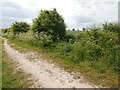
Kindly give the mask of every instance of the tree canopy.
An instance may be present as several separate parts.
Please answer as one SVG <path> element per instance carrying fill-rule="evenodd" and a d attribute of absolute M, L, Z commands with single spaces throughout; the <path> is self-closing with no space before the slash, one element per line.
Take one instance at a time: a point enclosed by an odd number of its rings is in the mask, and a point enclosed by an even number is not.
<path fill-rule="evenodd" d="M 14 34 L 19 33 L 27 32 L 29 29 L 30 25 L 25 22 L 14 22 L 16 23 L 12 23 L 11 27 L 13 31 L 13 33 L 16 33 Z"/>
<path fill-rule="evenodd" d="M 64 20 L 62 16 L 58 14 L 57 10 L 55 9 L 51 10 L 43 10 L 45 11 L 42 10 L 40 11 L 38 17 L 33 20 L 32 30 L 35 32 L 39 32 L 37 33 L 44 32 L 42 31 L 49 33 L 47 34 L 51 34 L 54 38 L 60 37 L 60 38 L 65 36 L 66 26 L 64 22 Z"/>

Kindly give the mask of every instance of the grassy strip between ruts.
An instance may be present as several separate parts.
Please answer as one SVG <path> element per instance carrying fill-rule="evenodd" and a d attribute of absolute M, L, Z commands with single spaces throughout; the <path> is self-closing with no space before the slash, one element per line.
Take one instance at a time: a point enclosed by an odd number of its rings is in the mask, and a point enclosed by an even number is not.
<path fill-rule="evenodd" d="M 5 49 L 0 50 L 3 52 L 1 53 L 0 54 L 2 54 L 2 63 L 0 63 L 2 66 L 2 88 L 27 88 L 31 86 L 32 85 L 32 81 L 30 78 L 28 81 L 27 77 L 28 78 L 31 76 L 29 74 L 25 74 L 22 70 L 19 69 L 19 70 L 14 69 L 17 68 L 17 63 L 13 61 L 12 60 L 7 54 L 4 50 Z"/>
<path fill-rule="evenodd" d="M 65 59 L 65 57 L 63 60 L 62 56 L 57 53 L 53 52 L 48 52 L 44 49 L 39 47 L 37 47 L 33 45 L 27 44 L 29 43 L 20 42 L 16 40 L 10 40 L 9 39 L 10 43 L 14 43 L 15 44 L 14 47 L 15 49 L 15 46 L 20 46 L 18 47 L 26 48 L 29 52 L 30 50 L 39 52 L 44 58 L 51 59 L 55 62 L 57 63 L 62 67 L 64 67 L 64 69 L 70 72 L 81 72 L 83 76 L 84 76 L 86 80 L 96 85 L 101 85 L 99 86 L 105 87 L 118 88 L 120 86 L 118 82 L 118 73 L 115 72 L 111 70 L 104 66 L 103 65 L 103 70 L 104 68 L 105 72 L 100 72 L 102 68 L 98 66 L 100 65 L 98 64 L 102 64 L 102 62 L 98 62 L 100 63 L 94 61 L 93 63 L 93 61 L 89 61 L 81 62 L 80 64 L 74 63 L 73 63 L 70 61 Z M 80 78 L 80 76 L 75 77 L 78 78 Z M 93 67 L 97 66 L 96 67 L 96 68 Z M 97 70 L 98 68 L 99 70 L 99 71 Z"/>

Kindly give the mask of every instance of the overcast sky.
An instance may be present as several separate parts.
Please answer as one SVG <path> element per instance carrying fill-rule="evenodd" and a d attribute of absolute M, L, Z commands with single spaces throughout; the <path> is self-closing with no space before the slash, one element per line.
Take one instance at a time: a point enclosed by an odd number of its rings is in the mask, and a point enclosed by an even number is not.
<path fill-rule="evenodd" d="M 6 28 L 10 27 L 11 23 L 15 22 L 16 21 L 26 21 L 30 24 L 32 24 L 32 19 L 33 19 L 38 15 L 38 11 L 42 9 L 45 10 L 45 9 L 49 10 L 55 8 L 56 8 L 59 14 L 63 16 L 64 19 L 68 29 L 73 29 L 73 28 L 77 29 L 81 29 L 82 28 L 92 24 L 97 24 L 102 23 L 106 21 L 113 22 L 118 21 L 118 1 L 120 0 L 2 0 L 4 1 L 0 1 L 0 15 L 1 15 L 0 19 L 2 19 L 2 28 Z"/>

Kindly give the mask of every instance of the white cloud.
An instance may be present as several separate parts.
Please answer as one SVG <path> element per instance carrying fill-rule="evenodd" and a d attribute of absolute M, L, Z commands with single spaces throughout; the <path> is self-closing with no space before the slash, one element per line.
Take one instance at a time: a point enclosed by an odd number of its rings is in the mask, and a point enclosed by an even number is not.
<path fill-rule="evenodd" d="M 38 15 L 38 11 L 42 9 L 46 9 L 50 10 L 51 9 L 56 8 L 59 13 L 64 17 L 65 21 L 66 25 L 67 23 L 68 28 L 80 28 L 84 27 L 89 24 L 98 23 L 104 22 L 105 20 L 112 21 L 117 21 L 118 17 L 117 6 L 118 6 L 117 2 L 120 0 L 5 0 L 3 1 L 2 2 L 2 9 L 3 13 L 2 16 L 3 24 L 3 28 L 8 27 L 9 27 L 11 23 L 18 20 L 21 21 L 26 21 L 29 23 L 31 23 L 33 18 L 34 18 Z"/>

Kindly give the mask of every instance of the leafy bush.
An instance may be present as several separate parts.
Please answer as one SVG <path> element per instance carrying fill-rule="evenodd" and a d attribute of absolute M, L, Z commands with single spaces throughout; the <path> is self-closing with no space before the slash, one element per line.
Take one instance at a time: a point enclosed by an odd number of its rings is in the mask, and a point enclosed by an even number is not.
<path fill-rule="evenodd" d="M 47 35 L 47 33 L 43 32 L 39 33 L 41 34 L 37 34 L 39 35 L 37 41 L 39 41 L 40 46 L 45 47 L 50 46 L 53 42 L 52 36 L 51 35 Z"/>
<path fill-rule="evenodd" d="M 59 38 L 61 38 L 65 36 L 66 24 L 65 26 L 64 19 L 63 20 L 62 16 L 59 15 L 56 9 L 52 9 L 54 10 L 43 10 L 45 11 L 41 10 L 41 13 L 40 11 L 39 16 L 33 20 L 32 30 L 35 32 L 39 32 L 37 33 L 43 32 L 43 31 L 48 33 L 49 34 L 53 36 L 54 40 L 58 37 Z"/>
<path fill-rule="evenodd" d="M 43 32 L 42 31 L 39 35 L 39 33 L 27 32 L 28 33 L 23 33 L 15 34 L 15 39 L 25 43 L 29 43 L 29 44 L 38 46 L 45 47 L 50 46 L 52 43 L 53 42 L 52 37 L 51 35 L 47 35 L 47 33 Z"/>
<path fill-rule="evenodd" d="M 28 31 L 30 26 L 30 25 L 25 22 L 14 22 L 16 23 L 12 23 L 11 27 L 12 29 L 14 34 L 19 33 L 23 33 Z"/>
<path fill-rule="evenodd" d="M 80 47 L 75 48 L 75 50 L 74 57 L 75 55 L 74 62 L 76 63 L 80 63 L 82 61 L 86 60 L 86 56 L 87 54 L 86 50 L 87 48 L 83 46 L 84 47 L 78 46 Z"/>
<path fill-rule="evenodd" d="M 120 28 L 120 26 L 116 23 L 109 23 L 105 22 L 103 25 L 103 30 L 113 32 L 119 32 Z"/>
<path fill-rule="evenodd" d="M 113 70 L 120 70 L 120 68 L 118 66 L 118 57 L 119 45 L 118 34 L 113 32 L 107 31 L 102 31 L 98 29 L 99 30 L 94 31 L 96 29 L 98 28 L 94 28 L 94 30 L 92 31 L 89 31 L 89 35 L 87 32 L 86 35 L 82 33 L 83 34 L 78 35 L 77 37 L 73 35 L 71 35 L 65 39 L 68 39 L 68 41 L 65 43 L 61 43 L 60 45 L 60 41 L 58 45 L 55 45 L 60 47 L 57 47 L 58 52 L 59 52 L 69 60 L 70 60 L 74 63 L 80 63 L 86 61 L 90 61 L 103 62 L 104 65 L 112 69 Z M 75 42 L 70 42 L 69 43 L 69 39 L 71 39 Z M 104 70 L 101 70 L 101 72 L 103 71 L 104 73 Z M 61 50 L 61 51 L 59 50 L 60 48 Z"/>
<path fill-rule="evenodd" d="M 13 33 L 12 29 L 11 28 L 7 28 L 5 29 L 1 29 L 1 35 L 5 37 L 10 37 L 8 36 L 12 37 L 10 36 L 12 32 Z"/>
<path fill-rule="evenodd" d="M 72 35 L 66 35 L 64 40 L 68 42 L 73 43 L 75 42 L 76 37 Z"/>
<path fill-rule="evenodd" d="M 64 46 L 61 50 L 61 55 L 63 55 L 68 56 L 71 51 L 72 53 L 73 48 L 72 45 L 68 45 Z"/>
<path fill-rule="evenodd" d="M 2 33 L 7 33 L 8 31 L 7 27 L 6 29 L 2 29 Z"/>

